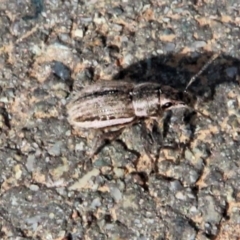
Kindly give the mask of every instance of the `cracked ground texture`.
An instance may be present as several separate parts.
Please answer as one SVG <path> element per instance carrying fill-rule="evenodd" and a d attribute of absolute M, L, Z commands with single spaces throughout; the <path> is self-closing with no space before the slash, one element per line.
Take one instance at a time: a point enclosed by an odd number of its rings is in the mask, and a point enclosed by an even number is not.
<path fill-rule="evenodd" d="M 159 1 L 155 0 L 77 1 L 36 0 L 28 1 L 0 0 L 0 195 L 0 239 L 42 239 L 47 240 L 94 239 L 131 239 L 208 240 L 240 239 L 240 109 L 240 50 L 240 5 L 238 0 L 226 1 Z M 104 145 L 89 162 L 88 155 L 98 134 L 91 130 L 73 129 L 67 120 L 66 103 L 82 88 L 102 80 L 116 81 L 121 80 L 137 83 L 151 81 L 183 90 L 192 76 L 197 73 L 215 52 L 220 52 L 219 56 L 196 80 L 187 91 L 196 98 L 195 106 L 196 114 L 183 110 L 174 111 L 165 114 L 153 122 L 147 119 L 126 128 L 117 139 Z"/>

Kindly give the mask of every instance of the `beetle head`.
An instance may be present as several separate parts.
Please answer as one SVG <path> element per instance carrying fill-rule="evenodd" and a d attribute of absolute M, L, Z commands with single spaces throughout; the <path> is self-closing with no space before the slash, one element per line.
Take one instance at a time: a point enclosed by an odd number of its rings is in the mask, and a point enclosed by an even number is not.
<path fill-rule="evenodd" d="M 179 91 L 167 86 L 163 86 L 161 89 L 160 98 L 160 106 L 162 110 L 169 110 L 177 108 L 188 108 L 193 109 L 194 105 L 196 101 L 192 95 L 187 92 L 183 91 Z"/>

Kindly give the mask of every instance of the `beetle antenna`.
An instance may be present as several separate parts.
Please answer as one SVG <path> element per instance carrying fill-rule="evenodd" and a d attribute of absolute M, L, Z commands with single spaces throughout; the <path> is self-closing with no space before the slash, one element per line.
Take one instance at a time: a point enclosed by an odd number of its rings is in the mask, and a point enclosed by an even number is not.
<path fill-rule="evenodd" d="M 205 71 L 210 64 L 220 55 L 220 52 L 218 52 L 214 54 L 207 62 L 198 73 L 193 76 L 190 80 L 185 89 L 184 92 L 186 92 L 188 88 L 196 79 L 198 77 L 204 72 L 202 71 Z"/>

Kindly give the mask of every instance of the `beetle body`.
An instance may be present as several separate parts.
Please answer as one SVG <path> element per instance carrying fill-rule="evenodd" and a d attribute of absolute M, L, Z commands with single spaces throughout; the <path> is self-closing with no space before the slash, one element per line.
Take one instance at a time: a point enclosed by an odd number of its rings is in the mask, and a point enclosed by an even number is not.
<path fill-rule="evenodd" d="M 182 107 L 188 107 L 191 102 L 191 98 L 189 94 L 185 92 L 179 91 L 167 86 L 161 86 L 160 84 L 148 82 L 146 83 L 136 84 L 120 81 L 99 81 L 99 82 L 87 87 L 80 91 L 74 99 L 67 105 L 68 113 L 68 120 L 73 127 L 86 128 L 93 128 L 98 129 L 108 127 L 113 127 L 119 125 L 129 124 L 138 118 L 145 118 L 161 116 L 165 110 Z"/>

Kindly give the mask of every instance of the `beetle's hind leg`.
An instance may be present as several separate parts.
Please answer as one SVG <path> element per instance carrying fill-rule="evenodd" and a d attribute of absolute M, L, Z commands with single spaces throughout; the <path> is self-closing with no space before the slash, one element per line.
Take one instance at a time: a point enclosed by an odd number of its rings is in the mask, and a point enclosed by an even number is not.
<path fill-rule="evenodd" d="M 107 128 L 101 130 L 99 129 L 95 131 L 97 131 L 96 136 L 93 141 L 91 149 L 89 153 L 87 154 L 88 156 L 89 161 L 87 162 L 92 164 L 92 162 L 94 158 L 102 149 L 104 147 L 108 144 L 117 139 L 122 133 L 125 129 L 126 128 L 132 125 L 138 121 L 139 120 L 135 119 L 133 121 L 126 124 L 113 127 Z"/>
<path fill-rule="evenodd" d="M 97 135 L 93 142 L 93 146 L 90 153 L 90 157 L 92 157 L 98 154 L 106 144 L 115 140 L 119 137 L 125 128 L 126 127 L 122 127 L 118 129 L 113 131 L 108 131 L 106 132 L 102 131 L 98 134 Z"/>

